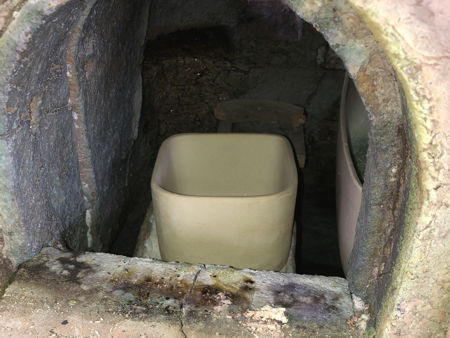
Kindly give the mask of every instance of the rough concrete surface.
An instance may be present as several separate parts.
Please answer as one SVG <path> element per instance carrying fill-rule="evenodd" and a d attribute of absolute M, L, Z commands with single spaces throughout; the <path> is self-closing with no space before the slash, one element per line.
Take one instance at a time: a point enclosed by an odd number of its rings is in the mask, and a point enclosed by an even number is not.
<path fill-rule="evenodd" d="M 344 279 L 234 269 L 223 267 L 160 262 L 155 260 L 92 253 L 80 254 L 66 253 L 48 247 L 38 256 L 21 266 L 0 302 L 0 336 L 109 336 L 185 337 L 234 336 L 251 337 L 326 336 L 360 336 L 366 316 L 354 312 L 354 305 L 347 288 L 347 283 Z"/>

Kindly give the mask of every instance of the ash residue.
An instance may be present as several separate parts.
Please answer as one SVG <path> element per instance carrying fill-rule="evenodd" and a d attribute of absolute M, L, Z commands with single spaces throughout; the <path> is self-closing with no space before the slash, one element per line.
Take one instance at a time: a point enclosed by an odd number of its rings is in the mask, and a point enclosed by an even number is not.
<path fill-rule="evenodd" d="M 340 298 L 340 294 L 327 290 L 321 290 L 318 288 L 307 288 L 303 285 L 292 283 L 276 287 L 272 292 L 273 300 L 273 305 L 276 307 L 282 307 L 287 309 L 289 317 L 302 321 L 317 321 L 319 317 L 325 322 L 332 322 L 343 317 L 339 313 L 340 311 L 338 305 Z"/>

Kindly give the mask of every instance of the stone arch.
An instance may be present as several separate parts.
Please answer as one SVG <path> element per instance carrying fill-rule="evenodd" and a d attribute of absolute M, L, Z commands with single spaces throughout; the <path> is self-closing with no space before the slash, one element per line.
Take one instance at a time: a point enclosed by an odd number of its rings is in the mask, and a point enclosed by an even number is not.
<path fill-rule="evenodd" d="M 405 327 L 419 335 L 441 332 L 448 315 L 448 259 L 450 252 L 448 225 L 450 188 L 448 132 L 450 124 L 446 115 L 449 104 L 450 43 L 443 36 L 450 30 L 449 9 L 434 0 L 425 5 L 406 2 L 378 1 L 369 4 L 361 0 L 318 0 L 312 1 L 284 0 L 292 9 L 321 32 L 344 62 L 360 93 L 370 114 L 371 122 L 369 152 L 362 207 L 358 222 L 357 238 L 351 261 L 349 278 L 351 291 L 369 302 L 372 314 L 376 315 L 377 327 L 387 333 L 406 334 Z M 4 285 L 13 267 L 37 253 L 43 245 L 57 242 L 61 233 L 74 224 L 79 238 L 83 239 L 86 222 L 79 214 L 84 212 L 81 186 L 75 184 L 60 185 L 61 193 L 74 192 L 80 200 L 66 209 L 51 210 L 53 191 L 43 191 L 40 203 L 50 211 L 44 215 L 36 213 L 30 218 L 37 227 L 30 229 L 31 223 L 24 222 L 24 207 L 18 204 L 28 201 L 36 185 L 32 180 L 41 168 L 36 166 L 25 172 L 26 156 L 15 159 L 10 142 L 21 135 L 26 139 L 39 137 L 36 126 L 45 118 L 62 120 L 61 126 L 72 127 L 71 112 L 63 101 L 52 102 L 51 97 L 67 98 L 65 51 L 67 39 L 76 29 L 84 7 L 82 1 L 75 0 L 41 1 L 7 1 L 0 22 L 0 159 L 0 221 L 0 285 Z M 58 81 L 50 81 L 45 97 L 21 87 L 19 81 L 24 69 L 38 77 L 57 76 Z M 44 68 L 31 64 L 29 49 L 39 33 L 51 38 L 47 49 L 41 46 L 34 56 L 47 60 L 46 53 L 52 52 L 55 62 Z M 135 32 L 145 30 L 148 2 L 140 0 L 143 15 L 137 15 Z M 74 215 L 63 219 L 69 223 L 45 230 L 42 224 L 56 225 L 54 218 L 59 215 L 67 216 L 72 210 Z M 46 163 L 50 173 L 69 175 L 52 161 Z M 98 20 L 92 12 L 92 25 L 109 23 L 110 14 Z M 56 177 L 48 174 L 40 183 L 50 187 Z M 401 12 L 411 18 L 410 22 L 395 20 Z M 59 154 L 68 161 L 77 162 L 72 153 Z M 69 172 L 71 181 L 76 182 L 78 171 Z M 45 108 L 49 115 L 41 115 L 35 107 Z M 99 8 L 107 2 L 89 0 Z M 89 68 L 93 65 L 86 60 L 78 66 Z M 22 179 L 30 189 L 19 190 Z M 142 41 L 136 41 L 135 48 L 137 56 Z M 59 141 L 70 139 L 57 134 Z M 136 77 L 135 90 L 140 86 Z M 28 150 L 18 147 L 24 154 Z"/>
<path fill-rule="evenodd" d="M 404 101 L 396 75 L 385 54 L 376 41 L 373 35 L 359 15 L 349 6 L 343 2 L 325 2 L 313 6 L 297 1 L 292 1 L 288 4 L 303 18 L 308 21 L 325 36 L 330 45 L 343 60 L 350 75 L 353 79 L 369 113 L 370 129 L 366 171 L 364 181 L 362 204 L 358 221 L 355 243 L 350 262 L 349 273 L 350 284 L 353 292 L 369 301 L 375 312 L 379 306 L 376 300 L 376 295 L 388 280 L 394 257 L 395 244 L 400 234 L 409 179 L 410 151 Z"/>
<path fill-rule="evenodd" d="M 449 175 L 448 166 L 448 120 L 445 113 L 449 103 L 450 81 L 442 74 L 448 74 L 450 42 L 444 37 L 450 26 L 446 17 L 449 13 L 450 7 L 433 0 L 426 4 L 403 1 L 393 4 L 386 1 L 369 4 L 361 0 L 304 2 L 296 0 L 285 0 L 290 7 L 321 32 L 344 62 L 369 112 L 370 125 L 368 159 L 354 250 L 350 261 L 349 284 L 351 291 L 368 301 L 378 332 L 397 335 L 443 333 L 449 309 L 448 300 L 449 265 L 445 258 L 450 256 L 448 225 L 449 206 L 447 202 Z"/>

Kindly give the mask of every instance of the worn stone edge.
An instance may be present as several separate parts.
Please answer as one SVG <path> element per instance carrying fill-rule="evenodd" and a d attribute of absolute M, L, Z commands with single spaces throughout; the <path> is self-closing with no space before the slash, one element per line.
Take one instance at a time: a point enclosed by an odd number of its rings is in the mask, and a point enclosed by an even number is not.
<path fill-rule="evenodd" d="M 358 11 L 374 34 L 391 62 L 403 87 L 406 103 L 413 163 L 411 176 L 412 182 L 408 198 L 404 230 L 399 247 L 393 275 L 384 297 L 378 320 L 377 333 L 384 335 L 395 334 L 397 329 L 407 329 L 408 325 L 402 325 L 404 306 L 409 307 L 408 302 L 413 301 L 417 320 L 423 323 L 420 332 L 415 332 L 414 336 L 434 335 L 439 336 L 448 334 L 448 321 L 450 317 L 450 291 L 448 287 L 450 280 L 449 268 L 450 246 L 449 231 L 442 237 L 437 233 L 429 239 L 428 245 L 424 245 L 421 234 L 430 232 L 425 230 L 440 218 L 446 217 L 446 210 L 441 203 L 437 191 L 445 182 L 440 181 L 438 172 L 439 160 L 435 162 L 434 153 L 445 150 L 445 144 L 439 145 L 438 133 L 431 117 L 439 119 L 433 105 L 433 96 L 422 74 L 422 69 L 409 53 L 407 44 L 397 30 L 391 26 L 384 25 L 378 12 L 370 8 L 362 8 L 353 0 L 349 0 L 354 8 Z M 429 293 L 427 286 L 431 286 L 435 289 L 443 290 L 443 294 Z M 441 317 L 448 318 L 441 321 L 432 319 Z M 432 146 L 437 148 L 433 151 L 429 151 Z M 442 209 L 442 217 L 438 211 Z M 423 315 L 429 311 L 431 315 Z M 441 222 L 444 227 L 445 221 Z"/>
<path fill-rule="evenodd" d="M 329 326 L 325 325 L 318 320 L 304 323 L 289 319 L 281 313 L 285 312 L 275 304 L 267 304 L 269 293 L 273 287 L 298 283 L 307 288 L 316 289 L 321 280 L 326 283 L 322 287 L 329 292 L 341 292 L 345 302 L 352 301 L 348 292 L 347 283 L 344 279 L 247 270 L 238 270 L 227 267 L 208 265 L 200 265 L 125 257 L 101 253 L 77 253 L 63 252 L 49 247 L 40 254 L 20 267 L 11 288 L 13 294 L 30 288 L 43 291 L 38 293 L 41 296 L 47 294 L 58 299 L 62 305 L 74 297 L 83 296 L 89 298 L 89 293 L 98 294 L 100 298 L 109 300 L 105 303 L 80 303 L 79 307 L 94 307 L 98 309 L 111 310 L 117 320 L 129 312 L 129 306 L 145 313 L 145 304 L 141 300 L 126 302 L 127 292 L 135 292 L 141 288 L 151 291 L 150 299 L 157 299 L 163 295 L 170 297 L 172 288 L 165 290 L 160 288 L 161 294 L 151 292 L 153 286 L 145 278 L 150 278 L 157 282 L 178 274 L 189 283 L 186 294 L 179 300 L 174 313 L 168 316 L 158 311 L 149 316 L 140 317 L 140 312 L 135 313 L 136 319 L 151 322 L 160 317 L 167 323 L 178 323 L 180 331 L 186 336 L 190 332 L 208 335 L 220 321 L 222 333 L 229 329 L 239 336 L 247 332 L 249 336 L 260 327 L 268 333 L 307 336 L 312 333 L 345 336 L 361 336 L 361 327 L 367 319 L 354 307 L 347 321 Z M 227 292 L 236 293 L 238 305 L 241 292 L 249 292 L 249 303 L 242 308 L 229 310 L 226 302 L 224 312 L 215 308 L 222 303 L 216 298 L 221 295 L 227 297 Z M 206 299 L 212 298 L 213 303 L 197 303 L 203 294 L 205 286 L 209 290 Z M 252 285 L 242 282 L 247 279 L 259 287 L 254 295 L 252 289 Z M 75 294 L 66 294 L 70 287 Z M 162 275 L 157 275 L 166 269 L 170 270 Z M 102 261 L 108 262 L 106 266 L 102 266 Z M 95 281 L 103 283 L 96 287 Z M 214 290 L 223 290 L 216 294 Z M 241 289 L 242 285 L 250 288 Z M 219 284 L 216 286 L 216 275 Z M 171 304 L 171 300 L 166 301 Z"/>
<path fill-rule="evenodd" d="M 353 79 L 368 111 L 371 126 L 369 136 L 368 165 L 372 170 L 366 170 L 365 185 L 363 189 L 363 205 L 371 207 L 359 215 L 356 238 L 350 266 L 349 279 L 352 291 L 369 303 L 371 313 L 376 314 L 380 307 L 380 297 L 389 281 L 392 262 L 395 257 L 398 237 L 391 235 L 392 230 L 402 226 L 406 198 L 404 193 L 408 187 L 410 178 L 408 140 L 405 136 L 406 125 L 401 90 L 392 67 L 384 53 L 366 24 L 346 0 L 303 2 L 296 0 L 284 0 L 292 9 L 321 32 L 344 62 L 348 72 Z M 391 163 L 393 167 L 385 165 L 380 167 L 381 162 Z M 383 91 L 373 90 L 383 84 Z M 375 148 L 379 148 L 376 154 Z"/>

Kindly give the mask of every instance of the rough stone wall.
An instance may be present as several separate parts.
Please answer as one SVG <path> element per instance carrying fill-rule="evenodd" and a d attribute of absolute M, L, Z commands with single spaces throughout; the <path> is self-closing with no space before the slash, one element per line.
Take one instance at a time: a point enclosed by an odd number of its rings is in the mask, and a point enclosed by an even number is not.
<path fill-rule="evenodd" d="M 148 29 L 147 38 L 152 39 L 161 34 L 166 34 L 180 30 L 218 26 L 232 27 L 238 23 L 248 0 L 185 0 L 181 1 L 177 0 L 153 0 L 151 4 L 150 16 L 148 22 Z"/>
<path fill-rule="evenodd" d="M 41 0 L 37 1 L 7 1 L 1 5 L 0 26 L 0 286 L 5 283 L 13 267 L 36 254 L 43 246 L 65 244 L 74 249 L 102 249 L 101 243 L 108 245 L 117 226 L 117 216 L 123 202 L 119 196 L 126 183 L 127 157 L 136 134 L 140 108 L 140 62 L 148 12 L 148 1 L 122 1 Z"/>
<path fill-rule="evenodd" d="M 63 3 L 56 9 L 49 8 L 43 3 L 25 4 L 15 15 L 15 20 L 11 12 L 11 22 L 1 37 L 1 100 L 1 179 L 2 219 L 0 225 L 4 243 L 1 253 L 2 257 L 11 261 L 11 266 L 19 263 L 37 253 L 45 243 L 51 244 L 57 239 L 55 235 L 62 231 L 83 214 L 83 200 L 80 187 L 76 153 L 74 149 L 74 136 L 68 102 L 68 84 L 65 75 L 65 48 L 67 44 L 67 36 L 78 20 L 80 1 L 69 4 Z M 48 24 L 43 24 L 44 17 L 53 20 Z"/>
<path fill-rule="evenodd" d="M 364 182 L 362 207 L 359 215 L 354 247 L 349 265 L 349 280 L 352 291 L 367 301 L 372 314 L 376 314 L 381 305 L 381 296 L 390 277 L 392 264 L 395 257 L 395 246 L 401 233 L 403 211 L 408 183 L 408 167 L 409 155 L 406 123 L 400 90 L 394 70 L 366 24 L 358 14 L 344 1 L 337 0 L 332 2 L 327 1 L 310 3 L 292 0 L 287 2 L 304 19 L 310 22 L 321 32 L 344 62 L 361 95 L 369 114 L 370 131 L 369 136 L 369 144 Z"/>
<path fill-rule="evenodd" d="M 450 147 L 450 121 L 449 117 L 450 97 L 450 39 L 448 38 L 450 30 L 450 4 L 444 1 L 432 0 L 427 2 L 407 0 L 395 2 L 387 1 L 379 1 L 369 2 L 357 0 L 351 0 L 352 5 L 362 16 L 384 50 L 395 70 L 403 88 L 408 109 L 409 135 L 411 141 L 412 163 L 412 183 L 407 206 L 403 233 L 398 246 L 398 254 L 389 286 L 383 300 L 383 305 L 377 319 L 377 331 L 386 336 L 449 337 L 450 309 L 450 200 Z"/>
<path fill-rule="evenodd" d="M 88 173 L 82 180 L 82 184 L 89 185 L 84 194 L 90 201 L 90 226 L 92 242 L 88 243 L 90 248 L 97 250 L 108 250 L 119 226 L 119 219 L 125 196 L 124 192 L 128 182 L 129 160 L 133 143 L 137 137 L 142 98 L 141 72 L 143 47 L 146 31 L 147 10 L 139 10 L 149 5 L 146 0 L 136 1 L 96 1 L 80 29 L 80 34 L 73 58 L 80 96 L 74 99 L 80 101 L 80 111 L 74 111 L 73 114 L 83 115 L 84 125 L 80 126 L 79 144 L 86 141 L 86 149 L 79 148 L 79 157 L 91 158 L 79 166 Z"/>
<path fill-rule="evenodd" d="M 379 0 L 371 2 L 361 0 L 304 2 L 295 0 L 286 0 L 288 4 L 322 33 L 342 59 L 355 82 L 369 112 L 370 123 L 368 159 L 364 181 L 362 208 L 359 215 L 355 245 L 351 258 L 349 279 L 351 291 L 363 297 L 369 304 L 373 319 L 367 334 L 381 336 L 448 336 L 450 305 L 449 287 L 450 283 L 449 263 L 450 251 L 448 220 L 449 216 L 449 132 L 448 107 L 450 103 L 449 56 L 450 47 L 448 38 L 450 6 L 438 0 L 428 2 Z"/>

